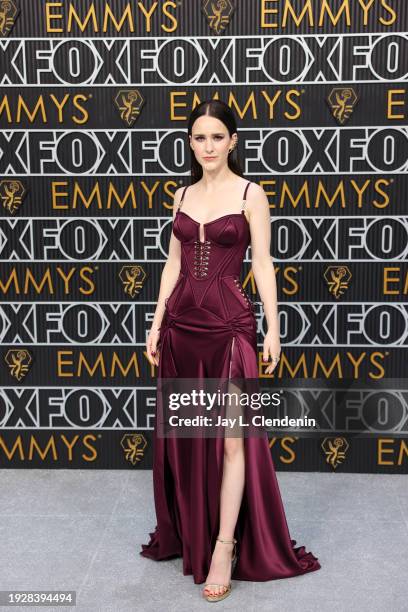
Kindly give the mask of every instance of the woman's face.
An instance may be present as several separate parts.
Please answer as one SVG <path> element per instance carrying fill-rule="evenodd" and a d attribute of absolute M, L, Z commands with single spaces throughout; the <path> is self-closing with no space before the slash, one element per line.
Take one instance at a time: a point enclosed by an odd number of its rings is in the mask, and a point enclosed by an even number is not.
<path fill-rule="evenodd" d="M 194 123 L 192 127 L 192 134 L 190 137 L 190 144 L 197 160 L 203 167 L 203 169 L 212 170 L 217 168 L 227 163 L 229 151 L 235 144 L 237 136 L 234 133 L 231 138 L 225 125 L 219 119 L 205 115 L 198 118 Z"/>

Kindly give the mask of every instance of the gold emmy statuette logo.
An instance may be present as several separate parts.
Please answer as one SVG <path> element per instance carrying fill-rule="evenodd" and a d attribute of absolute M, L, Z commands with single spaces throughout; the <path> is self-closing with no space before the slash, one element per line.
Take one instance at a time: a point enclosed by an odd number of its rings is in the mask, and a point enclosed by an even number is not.
<path fill-rule="evenodd" d="M 121 443 L 126 459 L 134 465 L 138 462 L 142 460 L 147 444 L 145 437 L 141 434 L 127 434 L 122 437 Z"/>
<path fill-rule="evenodd" d="M 15 1 L 9 0 L 0 0 L 0 36 L 5 37 L 9 34 L 15 22 L 17 17 L 20 10 Z"/>
<path fill-rule="evenodd" d="M 9 368 L 11 375 L 19 381 L 21 381 L 27 373 L 32 362 L 32 358 L 29 352 L 25 349 L 10 349 L 7 353 L 5 357 L 5 361 Z"/>
<path fill-rule="evenodd" d="M 114 100 L 115 104 L 119 110 L 121 119 L 129 126 L 133 125 L 140 113 L 140 110 L 144 102 L 143 98 L 138 90 L 133 89 L 131 90 L 120 90 L 117 94 Z"/>
<path fill-rule="evenodd" d="M 210 28 L 215 31 L 216 34 L 219 34 L 225 29 L 229 23 L 233 12 L 236 9 L 231 0 L 202 0 L 202 10 L 207 18 L 208 23 Z"/>
<path fill-rule="evenodd" d="M 354 89 L 350 87 L 346 87 L 342 88 L 334 88 L 328 96 L 327 101 L 334 117 L 340 124 L 344 124 L 350 117 L 358 100 L 358 97 Z"/>
<path fill-rule="evenodd" d="M 139 293 L 143 285 L 143 283 L 147 276 L 143 269 L 140 265 L 128 265 L 122 267 L 121 271 L 119 272 L 119 276 L 124 286 L 125 293 L 129 294 L 132 298 Z"/>
<path fill-rule="evenodd" d="M 333 294 L 337 299 L 344 294 L 345 290 L 348 289 L 350 280 L 352 276 L 351 272 L 347 266 L 329 266 L 324 273 L 324 277 L 327 283 L 329 288 L 329 292 Z"/>
<path fill-rule="evenodd" d="M 344 461 L 346 457 L 346 453 L 349 447 L 348 443 L 344 437 L 338 437 L 334 438 L 325 438 L 322 443 L 321 447 L 326 455 L 326 462 L 330 464 L 335 470 L 338 465 Z"/>
<path fill-rule="evenodd" d="M 11 214 L 15 214 L 21 205 L 24 198 L 26 194 L 26 190 L 20 180 L 2 180 L 0 183 L 0 200 L 4 209 L 5 209 Z"/>

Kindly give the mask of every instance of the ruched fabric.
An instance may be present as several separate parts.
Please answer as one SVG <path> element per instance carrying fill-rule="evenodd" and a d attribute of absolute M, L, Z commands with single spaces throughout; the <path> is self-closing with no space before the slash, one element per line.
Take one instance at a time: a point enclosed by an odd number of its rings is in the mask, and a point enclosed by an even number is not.
<path fill-rule="evenodd" d="M 221 217 L 204 225 L 205 257 L 200 246 L 200 223 L 179 209 L 173 224 L 174 235 L 181 241 L 181 271 L 176 284 L 168 299 L 160 333 L 158 378 L 235 377 L 253 379 L 258 378 L 256 324 L 253 303 L 242 289 L 239 280 L 242 263 L 250 241 L 249 225 L 243 212 Z M 195 583 L 203 583 L 208 575 L 212 553 L 219 530 L 219 504 L 223 470 L 224 440 L 223 436 L 204 438 L 165 438 L 158 435 L 155 427 L 153 440 L 154 448 L 153 473 L 156 525 L 148 543 L 143 545 L 140 554 L 156 561 L 182 556 L 184 575 L 192 575 Z M 321 567 L 317 557 L 291 539 L 269 446 L 266 431 L 264 437 L 244 437 L 245 469 L 245 488 L 235 532 L 237 540 L 238 559 L 232 579 L 262 581 L 291 577 L 317 570 Z"/>

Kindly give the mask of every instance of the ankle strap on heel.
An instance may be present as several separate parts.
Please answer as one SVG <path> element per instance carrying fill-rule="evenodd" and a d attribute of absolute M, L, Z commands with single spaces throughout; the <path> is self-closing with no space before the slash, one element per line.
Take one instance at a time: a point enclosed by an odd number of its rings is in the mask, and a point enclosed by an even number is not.
<path fill-rule="evenodd" d="M 237 541 L 234 537 L 232 540 L 224 540 L 217 537 L 216 540 L 222 542 L 222 543 L 235 544 L 237 543 Z"/>

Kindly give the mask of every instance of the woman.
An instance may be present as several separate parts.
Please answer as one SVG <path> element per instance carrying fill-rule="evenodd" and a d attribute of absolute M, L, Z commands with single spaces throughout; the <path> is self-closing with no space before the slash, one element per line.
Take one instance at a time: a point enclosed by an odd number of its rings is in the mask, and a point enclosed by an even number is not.
<path fill-rule="evenodd" d="M 163 269 L 157 306 L 146 346 L 149 361 L 158 367 L 158 381 L 168 377 L 258 379 L 256 324 L 254 307 L 239 282 L 240 269 L 247 249 L 251 243 L 253 273 L 269 327 L 263 343 L 263 360 L 271 360 L 264 372 L 271 375 L 279 360 L 280 350 L 276 281 L 270 253 L 270 221 L 268 200 L 261 187 L 244 179 L 237 158 L 237 132 L 235 118 L 227 104 L 216 100 L 202 102 L 190 115 L 188 130 L 191 152 L 192 185 L 176 190 L 168 260 Z M 231 589 L 230 579 L 262 581 L 298 575 L 321 568 L 318 559 L 290 538 L 266 433 L 262 437 L 224 436 L 197 438 L 171 438 L 158 435 L 156 418 L 153 473 L 157 526 L 140 554 L 156 561 L 182 555 L 184 575 L 193 575 L 195 584 L 206 582 L 202 595 L 209 601 L 217 601 L 229 596 Z"/>

